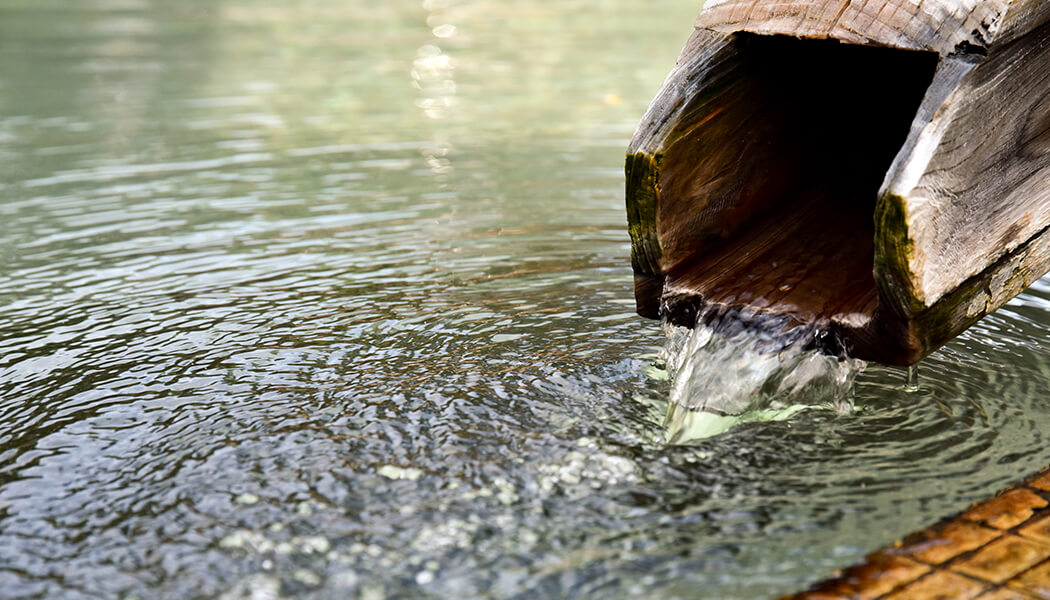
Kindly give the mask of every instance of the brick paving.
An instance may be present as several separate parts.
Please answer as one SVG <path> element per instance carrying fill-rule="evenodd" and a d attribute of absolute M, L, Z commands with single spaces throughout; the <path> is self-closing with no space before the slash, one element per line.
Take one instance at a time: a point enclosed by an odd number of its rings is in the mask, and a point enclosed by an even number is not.
<path fill-rule="evenodd" d="M 1015 600 L 1050 599 L 1050 467 L 1017 485 L 1007 488 L 989 500 L 976 503 L 960 514 L 910 536 L 892 546 L 869 555 L 864 563 L 846 569 L 835 578 L 817 585 L 810 590 L 781 600 Z"/>

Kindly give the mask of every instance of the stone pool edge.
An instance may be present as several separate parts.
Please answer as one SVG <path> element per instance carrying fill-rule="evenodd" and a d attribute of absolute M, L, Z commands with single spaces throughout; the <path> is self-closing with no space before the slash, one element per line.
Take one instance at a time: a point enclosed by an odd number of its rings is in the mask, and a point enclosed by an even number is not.
<path fill-rule="evenodd" d="M 781 598 L 781 600 L 923 600 L 941 598 L 964 600 L 1020 600 L 1050 598 L 1050 466 L 1041 471 L 1000 491 L 992 498 L 976 502 L 963 511 L 867 556 L 864 562 L 850 567 L 804 592 Z"/>

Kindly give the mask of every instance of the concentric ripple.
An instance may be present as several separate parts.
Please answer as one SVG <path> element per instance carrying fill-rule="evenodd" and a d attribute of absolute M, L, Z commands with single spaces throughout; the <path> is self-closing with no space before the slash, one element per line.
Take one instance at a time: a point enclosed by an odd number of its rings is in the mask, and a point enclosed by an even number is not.
<path fill-rule="evenodd" d="M 755 598 L 788 592 L 1049 462 L 1043 432 L 1050 430 L 1050 284 L 1043 282 L 922 364 L 919 391 L 905 392 L 902 371 L 872 366 L 857 378 L 854 415 L 809 409 L 786 421 L 749 423 L 694 444 L 667 445 L 662 425 L 670 389 L 648 375 L 664 338 L 659 325 L 634 316 L 622 198 L 623 146 L 691 28 L 695 2 L 423 0 L 386 2 L 199 0 L 13 0 L 0 9 L 0 354 L 0 593 L 9 598 Z"/>

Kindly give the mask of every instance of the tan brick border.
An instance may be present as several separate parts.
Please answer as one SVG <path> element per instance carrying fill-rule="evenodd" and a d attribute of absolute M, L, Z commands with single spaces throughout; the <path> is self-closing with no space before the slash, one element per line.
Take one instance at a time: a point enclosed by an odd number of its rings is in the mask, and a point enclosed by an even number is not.
<path fill-rule="evenodd" d="M 816 585 L 808 591 L 786 597 L 782 600 L 1018 600 L 1050 599 L 1050 467 L 1018 484 L 1001 491 L 993 498 L 973 504 L 966 510 L 929 528 L 911 535 L 889 547 L 869 555 L 864 563 L 848 568 L 832 579 Z"/>

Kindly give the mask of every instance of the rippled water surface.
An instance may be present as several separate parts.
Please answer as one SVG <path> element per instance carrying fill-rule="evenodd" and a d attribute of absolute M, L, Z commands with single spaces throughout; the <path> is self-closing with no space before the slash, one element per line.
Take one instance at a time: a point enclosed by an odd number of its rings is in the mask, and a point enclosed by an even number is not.
<path fill-rule="evenodd" d="M 651 376 L 664 332 L 633 314 L 621 168 L 626 142 L 689 32 L 697 6 L 692 1 L 300 0 L 0 0 L 0 571 L 0 591 L 12 598 L 442 598 L 760 598 L 795 590 L 897 537 L 1050 462 L 1045 432 L 1050 430 L 1050 285 L 1045 281 L 923 363 L 920 391 L 904 392 L 902 370 L 871 366 L 857 378 L 854 415 L 815 406 L 786 420 L 748 423 L 692 445 L 666 444 L 667 383 Z"/>

